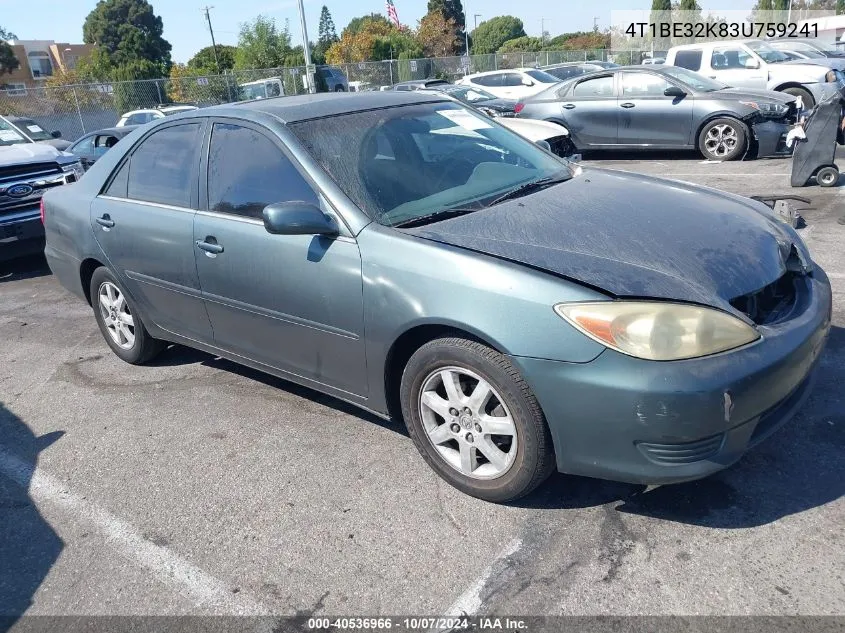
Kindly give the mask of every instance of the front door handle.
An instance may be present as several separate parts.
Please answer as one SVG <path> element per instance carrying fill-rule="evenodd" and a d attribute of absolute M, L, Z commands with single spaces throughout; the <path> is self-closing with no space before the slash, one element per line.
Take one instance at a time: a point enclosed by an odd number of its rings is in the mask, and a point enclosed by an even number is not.
<path fill-rule="evenodd" d="M 202 240 L 198 240 L 195 242 L 197 247 L 206 252 L 207 256 L 212 257 L 223 252 L 224 250 L 223 246 L 217 243 L 216 238 L 209 236 Z"/>
<path fill-rule="evenodd" d="M 627 102 L 622 104 L 621 103 L 621 107 L 627 109 L 635 107 L 635 104 L 633 103 Z"/>
<path fill-rule="evenodd" d="M 573 109 L 576 107 L 575 104 L 569 103 L 567 103 L 562 106 L 565 109 Z"/>
<path fill-rule="evenodd" d="M 104 214 L 103 216 L 96 218 L 96 222 L 100 225 L 106 229 L 109 229 L 115 226 L 115 222 L 112 220 L 108 214 Z"/>

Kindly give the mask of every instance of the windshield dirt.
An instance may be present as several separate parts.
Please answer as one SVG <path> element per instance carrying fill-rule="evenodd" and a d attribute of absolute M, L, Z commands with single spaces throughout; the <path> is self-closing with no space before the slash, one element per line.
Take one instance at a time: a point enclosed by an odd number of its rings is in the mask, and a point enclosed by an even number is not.
<path fill-rule="evenodd" d="M 290 124 L 290 128 L 308 150 L 349 197 L 372 218 L 386 225 L 403 225 L 423 217 L 438 217 L 441 212 L 459 208 L 473 210 L 484 208 L 507 192 L 541 179 L 552 184 L 572 177 L 567 164 L 514 133 L 455 103 L 435 102 L 353 113 Z"/>

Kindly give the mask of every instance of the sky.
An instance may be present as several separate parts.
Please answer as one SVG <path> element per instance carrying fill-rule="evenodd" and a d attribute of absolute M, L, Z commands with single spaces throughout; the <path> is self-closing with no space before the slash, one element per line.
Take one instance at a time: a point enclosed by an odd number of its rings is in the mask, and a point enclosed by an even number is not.
<path fill-rule="evenodd" d="M 207 4 L 214 7 L 210 13 L 217 43 L 236 45 L 239 24 L 251 20 L 259 14 L 274 18 L 280 27 L 289 18 L 293 44 L 300 44 L 302 39 L 296 0 L 150 0 L 156 13 L 161 16 L 164 24 L 164 37 L 173 45 L 172 56 L 174 61 L 184 63 L 200 49 L 211 44 L 210 37 L 202 9 Z M 512 0 L 462 0 L 471 27 L 474 22 L 474 14 L 480 14 L 479 22 L 498 15 L 514 15 L 522 19 L 527 34 L 537 36 L 541 35 L 541 23 L 550 34 L 592 29 L 596 18 L 599 29 L 610 26 L 612 10 L 634 10 L 649 9 L 651 0 L 531 0 L 519 3 Z M 87 15 L 96 5 L 96 0 L 0 0 L 0 26 L 24 39 L 43 39 L 74 43 L 82 43 L 82 25 Z M 385 0 L 304 0 L 309 40 L 316 41 L 320 10 L 324 3 L 330 10 L 339 34 L 351 18 L 373 12 L 385 14 Z M 426 12 L 427 0 L 394 0 L 401 22 L 413 26 Z M 750 9 L 755 0 L 723 0 L 716 2 L 699 0 L 705 11 L 724 9 Z"/>

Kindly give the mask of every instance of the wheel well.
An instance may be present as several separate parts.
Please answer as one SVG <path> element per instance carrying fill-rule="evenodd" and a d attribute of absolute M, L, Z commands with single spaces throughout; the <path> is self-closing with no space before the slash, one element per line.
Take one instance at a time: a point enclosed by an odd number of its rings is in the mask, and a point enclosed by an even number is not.
<path fill-rule="evenodd" d="M 85 297 L 89 305 L 92 305 L 90 290 L 91 281 L 94 271 L 104 265 L 97 260 L 92 258 L 88 258 L 83 261 L 80 267 L 80 279 Z"/>
<path fill-rule="evenodd" d="M 455 336 L 479 342 L 497 351 L 502 352 L 496 346 L 474 334 L 453 326 L 438 324 L 427 324 L 414 327 L 405 332 L 396 339 L 390 348 L 386 357 L 384 378 L 385 384 L 385 398 L 390 418 L 394 420 L 402 420 L 402 414 L 399 389 L 404 368 L 411 356 L 422 346 L 432 340 L 446 336 Z"/>
<path fill-rule="evenodd" d="M 695 146 L 698 147 L 698 142 L 701 132 L 708 124 L 717 119 L 730 119 L 735 121 L 743 126 L 746 136 L 746 143 L 751 143 L 753 139 L 751 135 L 749 125 L 736 116 L 729 113 L 724 113 L 722 114 L 717 114 L 710 116 L 704 121 L 701 124 L 697 129 L 695 133 L 694 139 Z"/>
<path fill-rule="evenodd" d="M 783 91 L 789 88 L 799 88 L 811 94 L 810 91 L 801 84 L 796 82 L 788 82 L 774 88 L 775 91 Z"/>

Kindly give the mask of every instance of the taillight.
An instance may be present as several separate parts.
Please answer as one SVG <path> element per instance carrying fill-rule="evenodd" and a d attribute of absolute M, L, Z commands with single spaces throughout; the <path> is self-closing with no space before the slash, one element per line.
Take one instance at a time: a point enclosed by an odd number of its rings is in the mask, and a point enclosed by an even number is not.
<path fill-rule="evenodd" d="M 518 114 L 524 109 L 525 104 L 521 102 L 518 102 L 514 107 L 514 111 L 517 115 Z"/>
<path fill-rule="evenodd" d="M 45 222 L 45 204 L 43 198 L 40 201 L 40 217 L 42 224 L 42 226 Z"/>

